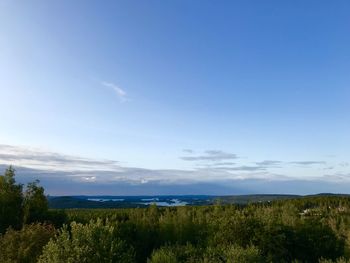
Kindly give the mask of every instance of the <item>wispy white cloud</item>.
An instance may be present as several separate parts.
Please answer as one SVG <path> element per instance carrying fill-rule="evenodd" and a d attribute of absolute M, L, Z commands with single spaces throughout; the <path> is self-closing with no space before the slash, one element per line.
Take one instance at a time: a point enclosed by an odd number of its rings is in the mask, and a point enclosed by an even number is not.
<path fill-rule="evenodd" d="M 76 170 L 74 171 L 107 170 L 112 170 L 114 171 L 120 168 L 117 161 L 109 160 L 100 160 L 56 153 L 44 151 L 39 149 L 29 148 L 7 145 L 0 145 L 0 164 L 9 165 L 22 166 L 35 169 L 41 169 L 49 171 L 69 171 Z"/>
<path fill-rule="evenodd" d="M 129 100 L 127 96 L 127 95 L 126 91 L 121 88 L 117 85 L 113 83 L 109 82 L 106 82 L 105 81 L 101 82 L 102 85 L 113 90 L 116 94 L 121 102 L 124 102 Z"/>
<path fill-rule="evenodd" d="M 195 153 L 194 152 L 194 150 L 190 149 L 183 149 L 183 152 L 189 154 Z"/>
<path fill-rule="evenodd" d="M 304 166 L 315 165 L 324 165 L 327 163 L 324 161 L 292 161 L 294 162 L 289 162 L 292 164 Z"/>
<path fill-rule="evenodd" d="M 203 155 L 191 156 L 183 156 L 179 158 L 186 161 L 211 161 L 213 162 L 229 160 L 240 158 L 235 154 L 229 153 L 218 150 L 206 150 Z M 189 153 L 194 153 L 193 152 L 183 151 Z"/>
<path fill-rule="evenodd" d="M 257 162 L 256 161 L 256 165 L 261 166 L 266 166 L 264 167 L 273 166 L 280 165 L 282 162 L 281 161 L 273 160 L 263 160 L 265 161 Z"/>

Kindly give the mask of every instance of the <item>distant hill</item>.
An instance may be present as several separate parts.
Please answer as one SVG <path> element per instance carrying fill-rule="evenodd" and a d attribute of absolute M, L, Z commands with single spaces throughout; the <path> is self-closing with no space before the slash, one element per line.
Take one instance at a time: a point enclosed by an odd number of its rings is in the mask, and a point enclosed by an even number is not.
<path fill-rule="evenodd" d="M 184 196 L 180 195 L 178 196 L 54 196 L 56 197 L 48 196 L 49 204 L 50 208 L 60 209 L 79 208 L 125 208 L 146 207 L 154 203 L 158 206 L 162 207 L 192 205 L 208 205 L 212 204 L 217 197 L 215 196 L 193 195 Z"/>
<path fill-rule="evenodd" d="M 302 197 L 304 196 L 296 195 L 284 195 L 276 194 L 278 195 L 270 194 L 259 194 L 257 195 L 246 195 L 228 196 L 224 196 L 218 197 L 219 202 L 223 204 L 246 204 L 250 203 L 267 202 L 276 200 L 293 199 Z"/>
<path fill-rule="evenodd" d="M 152 204 L 155 204 L 160 207 L 182 206 L 189 205 L 193 206 L 210 205 L 217 203 L 224 204 L 232 204 L 245 205 L 249 203 L 269 202 L 277 200 L 282 200 L 316 196 L 350 196 L 350 195 L 326 193 L 322 193 L 318 194 L 305 196 L 299 195 L 263 194 L 251 195 L 214 196 L 204 195 L 185 195 L 153 196 L 49 196 L 48 200 L 50 208 L 57 209 L 84 208 L 127 208 L 146 207 Z"/>

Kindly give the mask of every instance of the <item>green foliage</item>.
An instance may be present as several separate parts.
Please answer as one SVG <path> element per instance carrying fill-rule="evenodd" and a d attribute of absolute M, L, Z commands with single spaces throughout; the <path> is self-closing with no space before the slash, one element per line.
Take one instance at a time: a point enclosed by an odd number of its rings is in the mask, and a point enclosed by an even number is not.
<path fill-rule="evenodd" d="M 220 205 L 201 207 L 158 208 L 154 206 L 146 209 L 96 210 L 74 210 L 68 211 L 68 217 L 76 221 L 85 223 L 87 219 L 101 217 L 117 223 L 122 231 L 120 236 L 128 244 L 133 247 L 136 255 L 136 262 L 145 262 L 147 258 L 153 262 L 173 262 L 174 258 L 179 262 L 228 262 L 231 250 L 234 260 L 241 252 L 256 258 L 251 262 L 317 262 L 321 258 L 335 260 L 340 257 L 348 257 L 349 245 L 347 239 L 350 235 L 350 199 L 341 197 L 316 197 L 307 199 L 287 200 L 262 204 L 251 204 L 247 206 L 224 206 Z M 307 208 L 308 214 L 304 213 Z"/>
<path fill-rule="evenodd" d="M 334 259 L 342 256 L 344 252 L 344 239 L 339 239 L 329 226 L 321 224 L 320 222 L 313 220 L 307 220 L 304 224 L 298 225 L 296 228 L 294 252 L 294 257 L 301 260 L 305 262 L 317 262 L 319 258 Z"/>
<path fill-rule="evenodd" d="M 44 192 L 44 188 L 40 186 L 38 180 L 28 184 L 24 193 L 23 192 L 23 185 L 16 183 L 15 176 L 15 170 L 10 166 L 5 172 L 5 174 L 0 176 L 0 234 L 4 233 L 8 227 L 12 227 L 14 229 L 19 229 L 22 227 L 23 223 L 26 224 L 42 222 L 52 222 L 56 226 L 61 226 L 66 220 L 65 215 L 61 212 L 56 212 L 48 211 L 48 202 Z"/>
<path fill-rule="evenodd" d="M 117 262 L 126 263 L 133 262 L 134 255 L 132 249 L 126 245 L 124 241 L 119 238 L 117 225 L 113 225 L 108 223 L 104 224 L 101 219 L 85 225 L 74 222 L 70 224 L 70 230 L 65 225 L 55 239 L 51 240 L 44 248 L 43 254 L 40 258 L 39 262 L 44 263 L 67 263 L 84 262 L 88 263 L 101 262 Z"/>
<path fill-rule="evenodd" d="M 321 259 L 320 258 L 319 263 L 349 263 L 350 261 L 345 259 L 346 258 L 341 257 L 334 261 L 327 259 Z"/>
<path fill-rule="evenodd" d="M 151 263 L 175 263 L 179 262 L 177 261 L 175 253 L 170 249 L 158 249 L 160 250 L 156 250 L 152 255 L 151 259 L 150 259 L 146 262 Z"/>
<path fill-rule="evenodd" d="M 29 183 L 27 186 L 24 197 L 24 221 L 26 224 L 34 222 L 41 222 L 46 220 L 48 216 L 48 202 L 46 197 L 44 194 L 44 188 L 38 185 L 39 181 L 37 179 L 37 181 Z"/>
<path fill-rule="evenodd" d="M 0 237 L 0 262 L 5 263 L 32 263 L 36 262 L 42 251 L 42 247 L 48 242 L 50 238 L 54 236 L 55 230 L 52 226 L 48 225 L 40 224 L 32 224 L 30 225 L 26 225 L 19 231 L 14 230 L 10 228 L 7 231 L 4 235 Z"/>
<path fill-rule="evenodd" d="M 195 262 L 199 262 L 202 260 L 201 255 L 201 251 L 192 245 L 190 244 L 186 244 L 188 245 L 180 246 L 166 246 L 156 250 L 153 252 L 151 258 L 146 262 L 149 263 L 159 263 L 163 262 L 170 263 L 175 262 L 184 263 Z"/>
<path fill-rule="evenodd" d="M 151 258 L 146 262 L 151 263 L 218 263 L 224 262 L 229 263 L 233 263 L 238 262 L 240 263 L 263 262 L 263 259 L 259 251 L 256 247 L 250 246 L 246 248 L 241 247 L 232 245 L 227 247 L 206 247 L 208 248 L 195 247 L 190 244 L 183 246 L 166 246 L 156 250 L 153 252 Z"/>
<path fill-rule="evenodd" d="M 5 232 L 8 227 L 11 226 L 14 228 L 18 229 L 21 227 L 23 218 L 21 217 L 23 216 L 22 205 L 23 201 L 22 186 L 21 184 L 16 184 L 15 177 L 15 170 L 11 167 L 5 170 L 5 174 L 0 176 L 0 234 Z"/>
<path fill-rule="evenodd" d="M 49 210 L 46 212 L 46 216 L 45 221 L 53 225 L 57 228 L 59 228 L 61 227 L 68 222 L 68 218 L 67 215 L 64 210 Z"/>
<path fill-rule="evenodd" d="M 249 246 L 245 248 L 236 245 L 232 245 L 227 247 L 221 248 L 208 248 L 204 255 L 203 263 L 217 263 L 221 262 L 232 263 L 238 262 L 243 263 L 249 263 L 254 262 L 256 263 L 263 262 L 263 258 L 258 248 L 253 246 Z"/>

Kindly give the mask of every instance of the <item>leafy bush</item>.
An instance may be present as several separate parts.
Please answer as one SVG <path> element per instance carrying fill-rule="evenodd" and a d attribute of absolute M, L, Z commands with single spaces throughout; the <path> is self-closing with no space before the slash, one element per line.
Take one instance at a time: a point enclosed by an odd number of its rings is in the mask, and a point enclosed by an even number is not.
<path fill-rule="evenodd" d="M 238 246 L 218 247 L 211 247 L 205 248 L 199 247 L 195 247 L 190 244 L 183 246 L 166 246 L 156 250 L 153 252 L 151 257 L 148 261 L 148 263 L 217 263 L 221 262 L 230 263 L 234 263 L 238 262 L 240 263 L 263 262 L 262 259 L 263 259 L 259 251 L 256 247 L 251 246 L 244 248 Z"/>
<path fill-rule="evenodd" d="M 321 259 L 320 258 L 319 263 L 349 263 L 350 261 L 345 259 L 346 258 L 341 257 L 334 261 L 327 259 Z"/>
<path fill-rule="evenodd" d="M 83 262 L 87 263 L 104 262 L 113 262 L 128 263 L 134 262 L 134 254 L 132 249 L 126 245 L 124 241 L 119 238 L 117 226 L 106 223 L 104 225 L 101 219 L 96 221 L 90 221 L 90 223 L 85 225 L 74 222 L 70 224 L 70 231 L 68 226 L 64 226 L 56 237 L 50 241 L 44 248 L 43 253 L 39 260 L 40 263 L 70 263 Z"/>
<path fill-rule="evenodd" d="M 152 258 L 148 260 L 147 263 L 176 263 L 178 262 L 177 259 L 175 252 L 170 248 L 161 248 L 157 250 L 156 249 L 153 253 L 151 257 Z"/>
<path fill-rule="evenodd" d="M 202 251 L 199 249 L 190 244 L 186 244 L 188 245 L 182 245 L 165 246 L 158 249 L 153 252 L 151 258 L 146 262 L 151 263 L 170 263 L 177 262 L 181 263 L 194 262 L 200 262 L 202 259 L 201 255 Z"/>
<path fill-rule="evenodd" d="M 4 235 L 0 237 L 0 262 L 7 263 L 32 263 L 36 262 L 42 251 L 43 246 L 54 236 L 55 232 L 54 227 L 50 225 L 40 224 L 32 224 L 30 225 L 26 225 L 19 231 L 14 230 L 10 228 L 7 231 Z"/>
<path fill-rule="evenodd" d="M 296 228 L 296 239 L 294 243 L 294 258 L 300 259 L 304 262 L 317 262 L 319 258 L 331 259 L 334 260 L 340 257 L 344 254 L 344 240 L 337 237 L 330 227 L 322 224 L 314 220 L 310 221 L 307 221 Z"/>
<path fill-rule="evenodd" d="M 263 262 L 263 259 L 260 253 L 259 249 L 253 246 L 249 246 L 245 248 L 238 246 L 233 245 L 222 249 L 216 249 L 218 248 L 213 249 L 211 248 L 207 249 L 207 250 L 204 256 L 203 263 L 210 263 L 219 262 L 234 263 L 238 262 L 243 263 L 249 263 L 253 262 L 257 263 L 259 262 Z"/>

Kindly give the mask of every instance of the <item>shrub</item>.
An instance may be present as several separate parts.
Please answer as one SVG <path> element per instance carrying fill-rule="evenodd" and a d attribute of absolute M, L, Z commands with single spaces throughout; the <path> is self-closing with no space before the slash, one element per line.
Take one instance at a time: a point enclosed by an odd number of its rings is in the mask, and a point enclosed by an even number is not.
<path fill-rule="evenodd" d="M 70 224 L 70 231 L 66 225 L 65 225 L 56 237 L 49 242 L 44 248 L 43 253 L 39 260 L 40 263 L 70 263 L 83 262 L 87 263 L 104 262 L 113 262 L 128 263 L 134 262 L 134 254 L 132 249 L 126 245 L 124 241 L 119 238 L 117 227 L 109 224 L 110 223 L 103 224 L 102 220 L 98 220 L 96 221 L 90 221 L 90 223 L 85 225 L 74 222 Z"/>
<path fill-rule="evenodd" d="M 219 247 L 221 248 L 213 247 L 203 248 L 199 247 L 195 247 L 189 244 L 185 246 L 169 246 L 163 247 L 153 252 L 151 258 L 146 262 L 151 263 L 217 263 L 221 262 L 232 263 L 247 263 L 256 262 L 254 263 L 263 262 L 262 257 L 259 251 L 256 247 L 250 246 L 246 248 L 237 246 Z"/>
<path fill-rule="evenodd" d="M 54 227 L 50 225 L 40 224 L 32 224 L 30 225 L 25 225 L 21 230 L 17 231 L 10 228 L 7 231 L 4 235 L 0 237 L 0 262 L 13 263 L 32 263 L 36 262 L 42 251 L 43 246 L 54 236 L 55 232 Z"/>
<path fill-rule="evenodd" d="M 259 250 L 253 246 L 249 246 L 245 248 L 236 245 L 232 245 L 227 247 L 218 249 L 219 248 L 208 248 L 204 254 L 203 263 L 210 263 L 219 262 L 234 263 L 238 262 L 243 263 L 258 262 L 262 262 L 262 257 Z"/>

